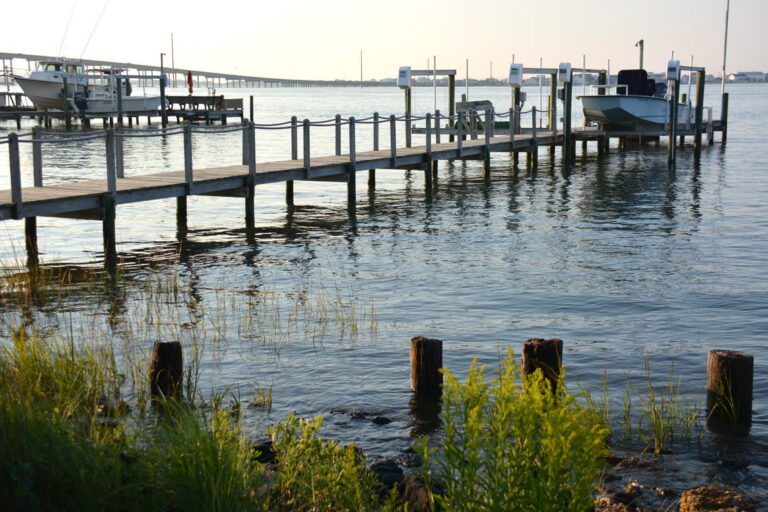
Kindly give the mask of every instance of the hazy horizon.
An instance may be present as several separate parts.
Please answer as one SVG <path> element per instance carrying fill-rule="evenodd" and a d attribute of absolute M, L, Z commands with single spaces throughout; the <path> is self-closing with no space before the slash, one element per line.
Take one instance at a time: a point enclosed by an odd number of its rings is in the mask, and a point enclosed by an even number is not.
<path fill-rule="evenodd" d="M 173 1 L 160 3 L 141 0 L 126 4 L 89 0 L 56 1 L 47 0 L 13 6 L 17 19 L 34 20 L 34 32 L 27 23 L 6 23 L 0 36 L 0 52 L 55 55 L 158 65 L 160 52 L 166 53 L 166 66 L 179 68 L 268 77 L 304 79 L 360 79 L 360 55 L 363 51 L 363 79 L 393 78 L 399 66 L 426 67 L 436 55 L 438 68 L 454 68 L 463 79 L 466 59 L 470 61 L 469 77 L 476 79 L 494 78 L 504 78 L 511 59 L 531 67 L 554 67 L 564 60 L 581 69 L 583 54 L 588 68 L 607 68 L 609 58 L 611 71 L 638 66 L 637 40 L 645 40 L 644 67 L 650 72 L 662 71 L 673 50 L 681 63 L 707 67 L 707 74 L 721 74 L 726 0 L 665 2 L 661 0 L 648 0 L 639 8 L 626 2 L 587 0 L 576 4 L 559 0 L 528 3 L 494 0 L 469 5 L 452 0 L 413 3 L 397 0 L 378 6 L 345 0 L 305 1 L 266 5 L 225 0 L 203 9 L 184 2 Z M 768 3 L 763 0 L 734 0 L 731 4 L 727 72 L 768 71 L 768 46 L 761 41 L 762 21 L 768 18 Z M 171 32 L 174 38 L 173 57 L 171 49 Z"/>

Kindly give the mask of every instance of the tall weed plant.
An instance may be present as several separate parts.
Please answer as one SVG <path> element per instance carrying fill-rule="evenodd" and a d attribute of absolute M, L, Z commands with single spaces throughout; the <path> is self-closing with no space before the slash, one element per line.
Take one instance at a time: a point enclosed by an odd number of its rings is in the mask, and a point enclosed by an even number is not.
<path fill-rule="evenodd" d="M 445 370 L 443 395 L 444 435 L 441 449 L 430 449 L 425 438 L 419 445 L 419 452 L 425 460 L 423 478 L 432 489 L 442 489 L 439 493 L 432 492 L 433 501 L 445 510 L 482 511 L 497 511 L 582 512 L 594 506 L 594 493 L 599 483 L 600 469 L 599 457 L 607 452 L 608 431 L 598 411 L 578 403 L 575 397 L 567 392 L 561 379 L 555 390 L 539 371 L 524 379 L 511 351 L 507 351 L 497 375 L 486 378 L 486 368 L 473 363 L 465 382 L 461 382 L 449 371 Z"/>

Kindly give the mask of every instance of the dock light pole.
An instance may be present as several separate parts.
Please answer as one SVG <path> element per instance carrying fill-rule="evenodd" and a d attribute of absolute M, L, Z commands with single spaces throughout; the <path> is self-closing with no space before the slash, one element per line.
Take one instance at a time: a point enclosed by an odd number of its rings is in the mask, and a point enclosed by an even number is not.
<path fill-rule="evenodd" d="M 168 123 L 167 119 L 166 104 L 165 84 L 164 65 L 164 59 L 165 53 L 160 52 L 160 88 L 161 110 L 161 123 L 163 128 L 166 128 Z"/>

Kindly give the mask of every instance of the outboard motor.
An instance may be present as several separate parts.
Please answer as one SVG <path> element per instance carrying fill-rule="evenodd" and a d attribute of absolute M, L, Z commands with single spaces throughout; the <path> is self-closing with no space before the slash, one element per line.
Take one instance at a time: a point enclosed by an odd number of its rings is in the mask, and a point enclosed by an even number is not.
<path fill-rule="evenodd" d="M 664 98 L 666 94 L 668 88 L 666 83 L 662 82 L 656 82 L 655 85 L 655 92 L 654 96 L 660 98 Z"/>
<path fill-rule="evenodd" d="M 85 114 L 87 109 L 87 100 L 85 92 L 79 91 L 75 92 L 73 97 L 74 103 L 78 110 L 80 118 L 85 118 Z"/>

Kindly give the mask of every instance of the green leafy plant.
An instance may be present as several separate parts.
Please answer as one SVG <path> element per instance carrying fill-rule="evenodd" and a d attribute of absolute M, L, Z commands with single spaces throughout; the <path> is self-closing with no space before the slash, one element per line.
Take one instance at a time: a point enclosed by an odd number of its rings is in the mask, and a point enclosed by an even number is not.
<path fill-rule="evenodd" d="M 539 371 L 524 379 L 509 350 L 496 376 L 486 379 L 485 368 L 473 363 L 465 382 L 461 382 L 449 371 L 445 370 L 443 391 L 444 435 L 441 449 L 429 449 L 426 438 L 419 445 L 418 450 L 426 462 L 422 476 L 430 487 L 444 489 L 440 494 L 433 493 L 433 500 L 446 510 L 482 511 L 487 510 L 581 512 L 593 506 L 593 495 L 599 481 L 600 469 L 599 457 L 605 453 L 608 433 L 598 411 L 580 404 L 565 388 L 561 379 L 553 392 L 552 387 Z"/>

